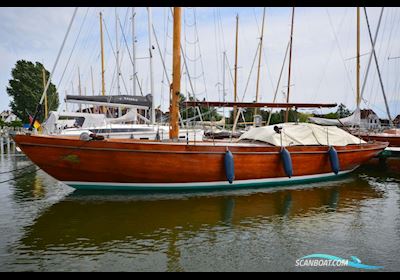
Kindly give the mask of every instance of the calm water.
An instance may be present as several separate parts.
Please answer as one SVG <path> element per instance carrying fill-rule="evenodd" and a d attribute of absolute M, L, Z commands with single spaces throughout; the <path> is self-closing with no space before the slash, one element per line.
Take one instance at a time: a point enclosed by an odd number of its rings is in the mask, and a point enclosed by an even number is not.
<path fill-rule="evenodd" d="M 0 185 L 0 270 L 5 271 L 324 271 L 365 271 L 357 268 L 327 268 L 295 267 L 295 260 L 308 254 L 319 253 L 330 254 L 348 259 L 356 255 L 364 264 L 384 266 L 380 271 L 400 271 L 400 188 L 400 160 L 394 160 L 386 166 L 371 165 L 361 168 L 353 174 L 336 181 L 288 187 L 221 192 L 152 194 L 125 192 L 78 192 L 32 167 L 22 171 L 16 171 L 10 174 L 0 174 L 0 181 L 16 176 L 21 178 Z M 3 155 L 0 159 L 0 172 L 22 167 L 31 163 L 25 156 Z"/>

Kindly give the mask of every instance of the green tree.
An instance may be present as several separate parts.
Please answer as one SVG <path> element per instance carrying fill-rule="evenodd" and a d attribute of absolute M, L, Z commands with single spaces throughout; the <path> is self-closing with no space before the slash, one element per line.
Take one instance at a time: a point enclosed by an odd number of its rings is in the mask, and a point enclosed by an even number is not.
<path fill-rule="evenodd" d="M 29 122 L 29 112 L 32 116 L 35 112 L 37 106 L 44 90 L 43 79 L 43 70 L 44 66 L 38 62 L 34 63 L 24 60 L 19 60 L 11 71 L 12 77 L 7 88 L 7 93 L 12 99 L 10 106 L 14 114 L 18 116 L 24 124 Z M 49 87 L 47 91 L 48 109 L 49 111 L 58 109 L 59 103 L 58 94 L 54 84 L 50 83 Z M 42 122 L 44 118 L 44 108 L 38 116 L 39 122 Z M 45 73 L 46 81 L 49 77 L 50 73 L 45 68 Z"/>
<path fill-rule="evenodd" d="M 342 102 L 338 107 L 337 112 L 336 111 L 338 118 L 342 118 L 347 117 L 351 115 L 351 113 Z"/>
<path fill-rule="evenodd" d="M 180 111 L 181 115 L 184 120 L 192 118 L 195 116 L 197 116 L 196 122 L 200 120 L 198 112 L 196 108 L 191 106 L 185 106 L 184 102 L 186 101 L 186 98 L 181 92 L 179 96 L 179 101 Z M 217 121 L 221 120 L 222 116 L 218 113 L 215 107 L 201 106 L 199 106 L 200 112 L 201 112 L 203 121 Z M 200 100 L 191 96 L 189 96 L 189 101 L 198 101 Z M 202 100 L 205 101 L 205 99 Z"/>
<path fill-rule="evenodd" d="M 21 121 L 19 120 L 15 120 L 9 123 L 8 124 L 9 127 L 15 127 L 13 128 L 18 127 L 22 127 L 23 125 Z"/>
<path fill-rule="evenodd" d="M 327 114 L 318 117 L 328 118 L 326 119 L 338 119 L 350 116 L 352 113 L 351 111 L 347 109 L 345 105 L 342 103 L 341 103 L 336 111 L 337 112 L 331 112 Z"/>

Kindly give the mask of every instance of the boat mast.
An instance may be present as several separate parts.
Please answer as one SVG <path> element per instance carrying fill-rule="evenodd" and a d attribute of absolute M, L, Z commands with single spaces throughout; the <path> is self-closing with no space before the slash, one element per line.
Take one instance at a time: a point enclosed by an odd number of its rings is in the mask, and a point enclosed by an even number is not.
<path fill-rule="evenodd" d="M 78 66 L 78 80 L 79 86 L 78 84 L 79 96 L 83 95 L 82 94 L 81 87 L 80 72 L 80 68 Z M 82 112 L 82 106 L 83 105 L 79 104 L 79 111 Z"/>
<path fill-rule="evenodd" d="M 287 96 L 287 103 L 289 103 L 290 97 L 290 89 L 291 71 L 292 52 L 293 28 L 294 24 L 294 15 L 295 7 L 293 7 L 292 10 L 291 28 L 290 39 L 289 61 L 288 72 L 288 77 Z M 289 108 L 286 109 L 285 118 L 285 122 L 288 122 L 289 116 Z"/>
<path fill-rule="evenodd" d="M 103 37 L 102 18 L 102 14 L 100 11 L 100 34 L 101 52 L 101 72 L 102 86 L 101 88 L 102 96 L 105 96 L 105 80 L 104 76 L 105 72 L 104 65 L 104 50 Z M 106 110 L 104 106 L 101 107 L 101 112 L 105 114 Z"/>
<path fill-rule="evenodd" d="M 148 25 L 149 51 L 150 77 L 150 93 L 152 97 L 151 114 L 151 123 L 155 125 L 155 107 L 154 88 L 153 70 L 152 59 L 153 61 L 152 51 L 152 32 L 151 28 L 152 24 L 152 20 L 151 7 L 147 7 L 148 13 Z"/>
<path fill-rule="evenodd" d="M 135 97 L 136 93 L 136 78 L 135 80 L 136 74 L 136 55 L 135 36 L 135 9 L 136 8 L 132 7 L 132 55 L 133 65 L 132 63 L 133 71 L 132 81 L 133 83 L 133 94 Z"/>
<path fill-rule="evenodd" d="M 120 76 L 119 57 L 119 53 L 118 34 L 118 22 L 117 7 L 115 7 L 115 29 L 116 47 L 116 60 L 117 78 L 117 94 L 119 95 L 121 94 L 120 87 Z M 122 113 L 121 111 L 121 107 L 118 107 L 118 117 L 121 117 Z"/>
<path fill-rule="evenodd" d="M 225 61 L 226 53 L 224 50 L 223 55 L 223 80 L 222 84 L 223 88 L 223 102 L 227 101 L 225 99 L 226 90 L 225 89 L 225 67 L 226 63 Z M 223 117 L 225 120 L 225 107 L 223 107 Z M 225 121 L 223 127 L 225 130 Z"/>
<path fill-rule="evenodd" d="M 46 91 L 44 99 L 45 107 L 45 112 L 44 119 L 47 119 L 48 115 L 48 106 L 47 93 Z M 43 81 L 43 86 L 45 89 L 46 85 L 46 81 L 45 70 L 44 65 L 42 69 Z"/>
<path fill-rule="evenodd" d="M 174 7 L 173 22 L 173 76 L 172 89 L 171 96 L 172 94 L 170 109 L 170 125 L 169 136 L 171 140 L 178 141 L 179 129 L 178 119 L 179 111 L 179 104 L 180 84 L 181 72 L 180 74 L 181 62 L 180 47 L 181 25 L 181 7 Z"/>
<path fill-rule="evenodd" d="M 372 39 L 372 36 L 368 18 L 367 14 L 366 7 L 363 7 L 366 19 L 366 21 L 368 29 L 370 41 L 371 41 L 372 49 L 371 55 L 373 55 L 377 69 L 377 71 L 381 87 L 382 92 L 389 121 L 390 126 L 393 126 L 393 122 L 391 116 L 387 99 L 384 87 L 380 70 L 375 50 L 374 45 L 375 47 L 375 40 Z M 383 13 L 384 7 L 382 7 L 380 18 L 378 24 L 380 23 L 380 20 Z"/>
<path fill-rule="evenodd" d="M 361 8 L 357 7 L 357 57 L 356 64 L 356 94 L 357 94 L 356 98 L 357 106 L 357 110 L 361 109 L 360 108 L 360 104 L 361 100 L 360 95 L 360 9 Z"/>
<path fill-rule="evenodd" d="M 239 20 L 239 16 L 237 13 L 236 20 L 236 33 L 235 52 L 235 64 L 234 69 L 235 73 L 234 82 L 234 102 L 237 102 L 237 71 L 238 53 L 238 32 Z M 238 107 L 234 106 L 233 111 L 233 119 L 235 122 L 237 112 L 237 108 Z"/>
<path fill-rule="evenodd" d="M 92 67 L 92 66 L 90 67 L 91 73 L 91 78 L 92 92 L 93 97 L 95 92 L 94 89 L 93 72 Z"/>
<path fill-rule="evenodd" d="M 260 73 L 261 59 L 263 40 L 264 28 L 265 16 L 265 12 L 266 8 L 264 6 L 263 13 L 262 26 L 260 40 L 259 56 L 258 65 L 257 81 L 256 86 L 256 98 L 255 102 L 258 102 L 259 92 L 259 83 Z M 254 110 L 254 114 L 255 116 L 258 112 L 258 110 L 256 107 Z"/>

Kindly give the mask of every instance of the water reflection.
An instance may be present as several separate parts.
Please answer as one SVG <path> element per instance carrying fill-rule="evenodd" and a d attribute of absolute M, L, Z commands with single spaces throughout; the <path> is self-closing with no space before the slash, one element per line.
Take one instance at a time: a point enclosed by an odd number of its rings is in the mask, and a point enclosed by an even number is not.
<path fill-rule="evenodd" d="M 369 186 L 367 181 L 354 176 L 343 180 L 330 182 L 321 187 L 309 188 L 299 187 L 250 193 L 236 193 L 176 194 L 159 194 L 109 193 L 74 192 L 61 201 L 48 208 L 29 226 L 25 227 L 25 233 L 20 242 L 26 250 L 47 251 L 53 248 L 66 251 L 73 251 L 77 248 L 91 248 L 98 251 L 109 250 L 115 244 L 134 244 L 134 252 L 164 252 L 168 258 L 168 266 L 173 270 L 180 270 L 179 265 L 180 254 L 179 245 L 191 238 L 200 234 L 206 229 L 208 233 L 223 231 L 228 228 L 243 227 L 251 227 L 266 221 L 273 222 L 277 219 L 289 219 L 313 216 L 334 211 L 348 211 L 360 204 L 355 202 L 383 197 L 381 192 Z"/>
<path fill-rule="evenodd" d="M 359 168 L 358 173 L 365 174 L 372 178 L 375 178 L 382 182 L 393 181 L 400 182 L 400 158 L 388 158 L 384 160 L 379 160 L 381 159 L 374 158 Z"/>
<path fill-rule="evenodd" d="M 43 182 L 42 178 L 38 176 L 37 167 L 24 157 L 20 157 L 16 156 L 12 161 L 9 161 L 9 165 L 6 170 L 13 170 L 10 172 L 11 178 L 15 178 L 9 182 L 15 188 L 13 193 L 15 201 L 19 201 L 33 199 L 39 199 L 44 197 L 46 191 L 43 186 Z"/>

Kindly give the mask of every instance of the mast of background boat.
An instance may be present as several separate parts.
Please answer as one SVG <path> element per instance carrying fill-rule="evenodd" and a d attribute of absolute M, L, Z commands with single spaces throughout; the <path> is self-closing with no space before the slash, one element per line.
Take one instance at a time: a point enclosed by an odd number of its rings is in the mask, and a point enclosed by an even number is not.
<path fill-rule="evenodd" d="M 236 33 L 235 52 L 235 62 L 234 71 L 235 75 L 234 80 L 234 102 L 237 102 L 237 70 L 238 52 L 238 35 L 239 17 L 237 13 L 236 20 Z M 233 108 L 233 121 L 235 121 L 237 112 L 237 108 L 235 105 Z"/>
<path fill-rule="evenodd" d="M 94 89 L 94 85 L 93 74 L 92 66 L 90 67 L 91 73 L 91 78 L 92 92 L 93 97 L 95 93 Z"/>
<path fill-rule="evenodd" d="M 384 8 L 382 7 L 378 22 L 374 37 L 374 39 L 372 43 L 372 46 L 368 62 L 366 68 L 365 76 L 364 77 L 360 95 L 361 99 L 363 98 L 363 96 L 367 79 L 368 77 L 370 67 L 372 60 L 372 58 L 374 51 L 377 38 L 380 27 L 382 17 Z M 365 11 L 366 19 L 367 19 L 366 9 Z"/>
<path fill-rule="evenodd" d="M 45 114 L 44 119 L 47 119 L 48 115 L 48 102 L 47 93 L 46 91 L 44 100 L 45 106 Z M 43 81 L 43 86 L 45 89 L 46 85 L 46 81 L 45 70 L 44 65 L 42 69 Z"/>
<path fill-rule="evenodd" d="M 81 88 L 80 71 L 80 69 L 78 66 L 78 88 L 79 96 L 80 96 L 82 95 Z M 79 104 L 79 111 L 82 112 L 82 106 L 83 105 Z"/>
<path fill-rule="evenodd" d="M 181 23 L 181 7 L 174 7 L 173 22 L 173 76 L 172 89 L 171 95 L 172 95 L 170 107 L 170 124 L 169 137 L 174 141 L 178 141 L 179 129 L 178 119 L 179 107 L 180 81 L 181 75 L 180 71 L 181 67 L 180 58 L 181 60 L 180 49 Z"/>
<path fill-rule="evenodd" d="M 132 66 L 133 74 L 132 78 L 133 86 L 133 94 L 135 97 L 136 93 L 136 78 L 135 80 L 136 74 L 136 55 L 135 36 L 135 9 L 136 8 L 132 7 L 132 59 L 133 61 Z"/>
<path fill-rule="evenodd" d="M 227 101 L 225 99 L 225 63 L 226 65 L 225 60 L 226 53 L 224 50 L 223 55 L 223 84 L 222 82 L 223 90 L 223 102 Z M 223 107 L 223 118 L 225 118 L 225 107 Z M 224 121 L 223 127 L 225 130 L 225 123 Z"/>
<path fill-rule="evenodd" d="M 361 131 L 361 119 L 360 104 L 361 100 L 360 93 L 360 71 L 359 73 L 360 67 L 360 9 L 361 8 L 357 7 L 357 48 L 356 77 L 356 92 L 357 96 L 356 97 L 356 101 L 357 105 L 356 110 L 360 112 L 359 121 L 359 127 L 358 132 L 359 130 L 359 134 L 358 136 L 360 140 L 360 145 L 361 143 L 361 139 L 360 135 Z"/>
<path fill-rule="evenodd" d="M 371 32 L 368 18 L 366 8 L 367 7 L 363 7 L 366 19 L 367 27 L 368 27 L 369 37 L 371 42 L 372 48 L 372 53 L 374 57 L 375 62 L 380 83 L 383 96 L 385 104 L 386 110 L 388 117 L 390 126 L 393 127 L 393 122 L 391 116 L 387 99 L 383 83 L 379 66 L 375 50 L 374 46 L 375 42 L 373 41 Z M 382 7 L 380 18 L 382 17 L 383 11 L 384 8 Z"/>
<path fill-rule="evenodd" d="M 259 83 L 260 73 L 261 59 L 263 40 L 264 27 L 265 17 L 265 12 L 266 8 L 264 7 L 263 11 L 262 26 L 260 40 L 259 56 L 258 65 L 257 79 L 256 88 L 256 98 L 255 102 L 258 102 L 259 92 Z M 254 110 L 254 115 L 257 115 L 258 111 L 258 110 L 256 107 Z"/>
<path fill-rule="evenodd" d="M 116 60 L 117 78 L 117 94 L 119 95 L 121 94 L 120 89 L 120 75 L 119 58 L 119 53 L 118 34 L 118 22 L 117 24 L 118 18 L 117 11 L 117 7 L 115 7 L 115 24 L 116 48 Z M 121 112 L 121 107 L 118 107 L 118 117 L 121 117 L 122 113 Z"/>
<path fill-rule="evenodd" d="M 151 123 L 155 125 L 155 108 L 154 87 L 153 68 L 152 59 L 153 61 L 152 50 L 152 32 L 151 28 L 152 24 L 152 19 L 151 8 L 149 7 L 147 8 L 148 12 L 148 24 L 149 52 L 149 56 L 150 76 L 150 93 L 152 97 L 151 114 Z"/>
<path fill-rule="evenodd" d="M 288 73 L 288 77 L 287 96 L 287 103 L 289 103 L 290 97 L 290 89 L 291 71 L 292 52 L 293 28 L 294 22 L 294 13 L 295 7 L 293 7 L 292 10 L 291 28 L 290 39 L 289 59 Z M 285 118 L 285 122 L 288 122 L 289 115 L 289 111 L 290 107 L 286 108 Z"/>
<path fill-rule="evenodd" d="M 101 73 L 102 85 L 101 90 L 102 96 L 105 96 L 105 80 L 104 73 L 105 75 L 104 62 L 104 49 L 103 34 L 102 21 L 103 21 L 102 17 L 102 13 L 100 11 L 100 34 L 101 52 Z M 106 114 L 106 110 L 104 106 L 101 107 L 101 112 Z"/>

